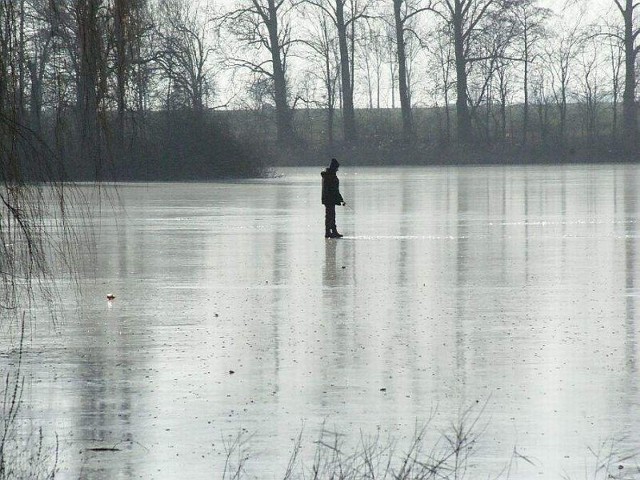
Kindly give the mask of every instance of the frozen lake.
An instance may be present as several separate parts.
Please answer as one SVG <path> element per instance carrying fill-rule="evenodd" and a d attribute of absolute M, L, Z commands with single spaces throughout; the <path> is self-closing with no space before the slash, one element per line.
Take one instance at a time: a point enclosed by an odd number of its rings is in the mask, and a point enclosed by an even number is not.
<path fill-rule="evenodd" d="M 618 439 L 621 450 L 640 446 L 638 340 L 639 167 L 633 166 L 407 168 L 387 169 L 343 167 L 338 175 L 348 208 L 338 208 L 338 227 L 346 238 L 325 241 L 319 169 L 281 169 L 279 178 L 237 183 L 185 184 L 127 184 L 117 187 L 123 208 L 103 206 L 94 222 L 97 257 L 80 273 L 80 309 L 69 311 L 56 328 L 40 320 L 25 353 L 27 415 L 49 435 L 60 435 L 60 478 L 220 479 L 225 459 L 223 442 L 246 430 L 251 454 L 246 470 L 256 478 L 283 478 L 294 439 L 303 427 L 305 444 L 313 444 L 322 426 L 346 434 L 347 442 L 380 432 L 403 443 L 412 437 L 416 424 L 433 417 L 430 431 L 446 430 L 464 408 L 486 406 L 480 418 L 480 440 L 473 451 L 467 478 L 497 476 L 512 458 L 514 449 L 531 461 L 517 460 L 509 478 L 583 478 L 598 463 L 588 449 Z M 621 475 L 639 475 L 634 461 L 622 461 Z M 88 449 L 117 446 L 120 451 L 96 452 Z M 105 298 L 110 291 L 117 297 L 110 307 Z"/>

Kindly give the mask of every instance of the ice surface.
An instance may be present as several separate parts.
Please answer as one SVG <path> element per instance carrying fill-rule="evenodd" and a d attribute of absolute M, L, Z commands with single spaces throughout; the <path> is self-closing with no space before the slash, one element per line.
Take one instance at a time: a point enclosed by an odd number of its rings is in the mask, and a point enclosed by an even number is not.
<path fill-rule="evenodd" d="M 379 431 L 403 441 L 413 436 L 415 424 L 433 416 L 431 432 L 443 430 L 467 407 L 484 404 L 481 441 L 473 455 L 469 479 L 499 474 L 515 449 L 536 465 L 520 460 L 509 478 L 581 478 L 596 463 L 586 448 L 610 439 L 622 439 L 621 447 L 638 446 L 640 428 L 637 337 L 638 167 L 632 166 L 408 168 L 350 168 L 345 160 L 339 174 L 347 208 L 338 208 L 338 227 L 346 238 L 325 241 L 319 169 L 282 169 L 282 177 L 250 182 L 198 184 L 141 184 L 117 186 L 123 208 L 104 206 L 94 223 L 97 256 L 81 272 L 82 295 L 78 312 L 70 311 L 55 330 L 40 320 L 25 353 L 27 414 L 35 425 L 60 436 L 61 478 L 221 478 L 225 443 L 245 429 L 252 456 L 247 468 L 256 478 L 282 478 L 295 436 L 304 428 L 304 437 L 311 445 L 323 424 L 354 439 Z M 88 449 L 114 446 L 121 451 L 94 451 Z"/>

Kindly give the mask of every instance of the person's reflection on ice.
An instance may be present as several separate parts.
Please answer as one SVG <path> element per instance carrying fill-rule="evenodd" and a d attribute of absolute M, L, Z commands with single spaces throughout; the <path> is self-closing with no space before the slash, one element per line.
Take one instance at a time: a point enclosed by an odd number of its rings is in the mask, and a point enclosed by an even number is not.
<path fill-rule="evenodd" d="M 325 242 L 325 259 L 324 274 L 323 278 L 325 286 L 334 286 L 337 281 L 336 249 L 337 245 L 337 242 Z"/>

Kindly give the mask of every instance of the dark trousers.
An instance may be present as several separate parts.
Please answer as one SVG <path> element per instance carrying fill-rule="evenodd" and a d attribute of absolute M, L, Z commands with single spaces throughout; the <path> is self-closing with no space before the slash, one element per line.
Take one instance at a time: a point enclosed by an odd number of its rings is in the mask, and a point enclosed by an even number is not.
<path fill-rule="evenodd" d="M 331 231 L 336 232 L 336 214 L 335 205 L 330 205 L 326 204 L 325 207 L 325 229 L 327 233 Z"/>

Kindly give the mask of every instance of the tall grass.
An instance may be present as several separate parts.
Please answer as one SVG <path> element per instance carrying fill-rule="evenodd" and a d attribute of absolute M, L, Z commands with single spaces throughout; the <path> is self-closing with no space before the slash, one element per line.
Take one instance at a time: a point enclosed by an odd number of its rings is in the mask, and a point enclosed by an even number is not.
<path fill-rule="evenodd" d="M 401 446 L 397 440 L 392 438 L 383 438 L 379 432 L 371 436 L 361 433 L 354 445 L 348 446 L 349 436 L 332 430 L 324 424 L 313 446 L 311 454 L 305 457 L 302 432 L 295 438 L 286 468 L 282 475 L 282 480 L 305 479 L 319 480 L 330 479 L 357 480 L 364 479 L 395 480 L 461 479 L 469 478 L 469 468 L 474 450 L 484 429 L 482 422 L 484 407 L 474 406 L 463 411 L 447 429 L 440 432 L 435 441 L 431 439 L 434 429 L 432 425 L 433 414 L 422 424 L 416 426 L 409 442 Z M 251 436 L 240 434 L 225 443 L 225 462 L 222 478 L 226 480 L 238 480 L 246 478 L 262 478 L 261 472 L 248 472 Z"/>
<path fill-rule="evenodd" d="M 628 448 L 621 439 L 608 439 L 603 441 L 596 447 L 588 447 L 591 461 L 585 464 L 584 474 L 584 478 L 590 480 L 628 480 L 640 478 L 639 452 L 638 448 Z M 566 475 L 562 477 L 566 480 L 573 480 L 570 476 Z"/>
<path fill-rule="evenodd" d="M 559 477 L 544 476 L 544 460 L 534 459 L 522 454 L 514 447 L 508 461 L 495 472 L 486 473 L 487 467 L 480 464 L 483 460 L 473 456 L 480 450 L 479 443 L 488 423 L 485 414 L 486 405 L 476 404 L 460 413 L 443 431 L 433 425 L 434 411 L 424 423 L 416 425 L 408 441 L 400 442 L 392 437 L 383 438 L 379 431 L 373 435 L 360 434 L 356 440 L 346 434 L 329 429 L 325 422 L 312 445 L 303 444 L 303 430 L 293 440 L 288 461 L 282 472 L 274 475 L 260 471 L 260 461 L 252 456 L 251 445 L 253 437 L 244 431 L 224 442 L 225 457 L 224 468 L 219 478 L 223 480 L 242 480 L 252 478 L 270 478 L 288 480 L 426 480 L 505 479 L 521 478 L 521 466 L 531 467 L 539 478 L 562 478 L 566 480 L 636 480 L 640 477 L 639 450 L 625 446 L 624 442 L 617 440 L 603 441 L 598 448 L 588 447 L 584 468 L 584 474 L 579 476 L 563 475 Z M 480 477 L 479 470 L 484 472 Z"/>

